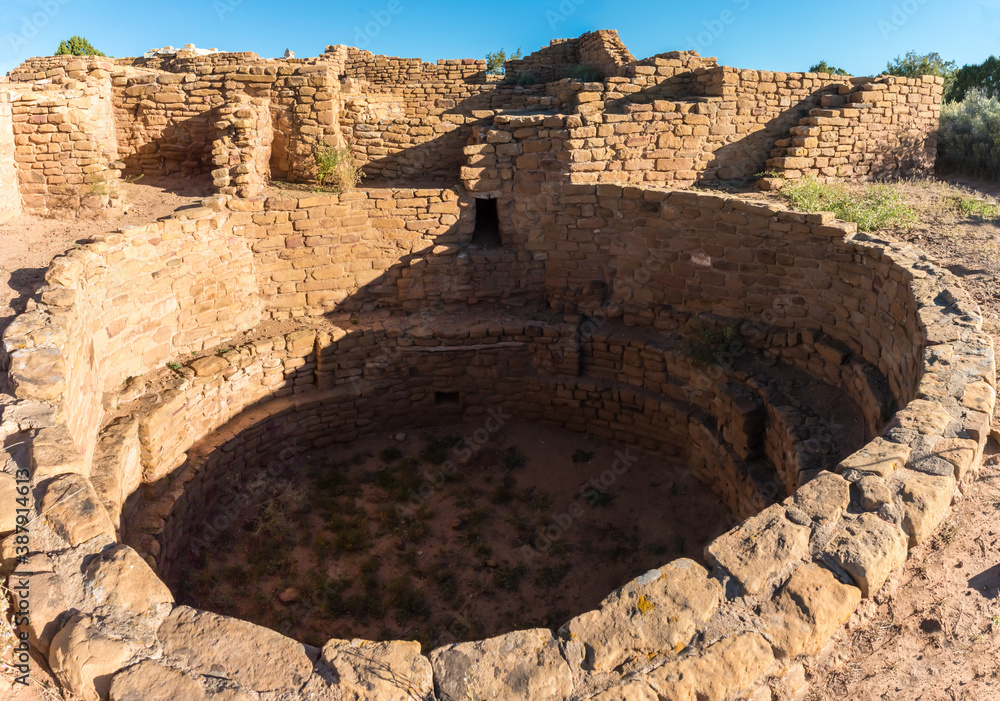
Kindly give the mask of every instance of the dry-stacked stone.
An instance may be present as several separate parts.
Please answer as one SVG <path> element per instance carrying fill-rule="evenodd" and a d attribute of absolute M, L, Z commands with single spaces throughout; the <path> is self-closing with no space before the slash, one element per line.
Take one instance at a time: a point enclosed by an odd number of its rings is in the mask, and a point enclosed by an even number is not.
<path fill-rule="evenodd" d="M 958 487 L 976 477 L 995 404 L 995 360 L 980 314 L 955 277 L 906 244 L 867 236 L 825 214 L 664 187 L 753 175 L 768 166 L 788 177 L 860 178 L 930 172 L 941 79 L 858 78 L 734 69 L 687 51 L 635 60 L 614 32 L 601 31 L 553 44 L 507 65 L 508 79 L 487 76 L 485 62 L 468 59 L 423 63 L 336 45 L 312 59 L 263 59 L 251 53 L 176 54 L 139 59 L 51 57 L 30 60 L 11 73 L 0 92 L 0 222 L 21 212 L 98 217 L 118 213 L 118 179 L 146 175 L 210 178 L 218 195 L 162 221 L 100 236 L 53 260 L 39 298 L 3 334 L 3 365 L 13 397 L 0 402 L 0 558 L 26 622 L 20 630 L 66 688 L 83 699 L 297 699 L 301 698 L 716 699 L 790 695 L 802 680 L 802 660 L 821 651 L 863 599 L 872 597 L 945 517 Z M 706 567 L 684 558 L 653 569 L 555 630 L 535 629 L 421 652 L 416 642 L 332 640 L 315 649 L 250 623 L 177 605 L 164 581 L 208 514 L 227 506 L 218 476 L 270 457 L 284 439 L 317 449 L 390 427 L 475 420 L 495 409 L 488 398 L 517 407 L 509 415 L 590 433 L 685 460 L 743 521 L 705 548 Z M 840 455 L 835 439 L 753 364 L 754 359 L 833 387 L 860 417 L 865 441 Z M 342 194 L 263 194 L 268 179 L 313 182 L 319 145 L 349 148 L 373 185 Z M 738 331 L 742 353 L 706 367 L 677 345 L 705 324 Z M 474 247 L 481 199 L 496 199 L 498 247 Z"/>
<path fill-rule="evenodd" d="M 993 350 L 975 306 L 950 273 L 934 266 L 911 246 L 863 237 L 827 215 L 807 215 L 716 195 L 605 185 L 566 185 L 547 191 L 545 204 L 513 196 L 511 242 L 542 265 L 537 290 L 553 310 L 551 318 L 513 323 L 392 320 L 337 327 L 317 324 L 213 352 L 221 341 L 266 319 L 304 318 L 309 306 L 272 307 L 265 268 L 279 261 L 240 217 L 287 211 L 290 222 L 307 221 L 311 210 L 343 205 L 310 197 L 272 207 L 265 201 L 215 198 L 177 218 L 86 243 L 52 263 L 39 306 L 16 320 L 4 337 L 17 401 L 4 407 L 2 427 L 13 463 L 33 499 L 30 554 L 18 559 L 16 533 L 3 540 L 4 564 L 30 593 L 29 643 L 46 657 L 61 682 L 83 698 L 146 698 L 162 687 L 194 699 L 238 692 L 248 698 L 322 698 L 324 694 L 418 694 L 419 698 L 460 699 L 469 692 L 513 698 L 725 698 L 795 683 L 803 656 L 817 654 L 865 597 L 871 597 L 946 515 L 958 485 L 975 477 L 995 403 Z M 485 416 L 488 395 L 522 408 L 523 416 L 686 457 L 746 520 L 706 547 L 707 569 L 687 559 L 664 564 L 609 595 L 599 608 L 568 621 L 558 630 L 531 630 L 440 648 L 423 657 L 413 643 L 331 641 L 320 650 L 241 621 L 176 605 L 157 576 L 196 535 L 188 526 L 222 505 L 209 483 L 224 470 L 265 458 L 286 439 L 321 446 L 388 426 L 414 425 L 414 416 L 453 421 Z M 797 418 L 768 387 L 731 365 L 708 371 L 664 343 L 664 332 L 684 332 L 691 315 L 739 321 L 754 351 L 842 387 L 863 413 L 872 439 L 859 450 L 826 466 L 810 464 Z M 771 493 L 745 465 L 754 451 L 771 451 L 781 472 Z M 155 370 L 177 358 L 175 380 L 148 396 L 133 379 Z M 447 262 L 469 250 L 467 234 L 448 244 L 460 252 L 431 253 L 460 286 L 464 273 Z M 436 391 L 459 392 L 463 409 L 434 417 Z M 308 276 L 340 254 L 294 257 Z M 382 294 L 381 305 L 406 307 L 406 286 Z M 601 282 L 611 295 L 586 296 L 600 279 L 599 259 L 613 278 Z M 332 223 L 357 216 L 345 208 L 324 213 Z M 407 385 L 413 366 L 431 383 Z M 401 220 L 424 221 L 418 207 Z M 398 670 L 390 682 L 378 669 Z"/>

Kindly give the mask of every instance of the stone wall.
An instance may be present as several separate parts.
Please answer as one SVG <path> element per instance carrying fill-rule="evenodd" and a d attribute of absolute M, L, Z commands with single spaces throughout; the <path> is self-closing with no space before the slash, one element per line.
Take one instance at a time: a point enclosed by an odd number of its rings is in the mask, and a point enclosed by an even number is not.
<path fill-rule="evenodd" d="M 21 213 L 21 198 L 15 160 L 15 145 L 9 92 L 5 88 L 0 94 L 0 225 Z"/>
<path fill-rule="evenodd" d="M 883 81 L 848 87 L 829 76 L 742 71 L 725 67 L 694 70 L 694 79 L 684 66 L 637 66 L 633 70 L 657 73 L 638 73 L 633 79 L 609 79 L 601 93 L 593 89 L 603 84 L 569 83 L 565 104 L 576 104 L 575 115 L 539 114 L 525 117 L 497 116 L 490 131 L 483 132 L 475 145 L 466 147 L 468 169 L 462 175 L 475 191 L 495 191 L 500 169 L 512 167 L 561 173 L 570 182 L 666 183 L 683 187 L 699 181 L 750 177 L 768 168 L 793 179 L 808 174 L 868 179 L 892 173 L 914 175 L 933 171 L 941 86 L 932 76 L 921 79 L 887 78 Z M 663 93 L 685 92 L 695 86 L 709 96 L 684 99 L 663 97 Z M 850 98 L 857 107 L 824 108 Z M 661 61 L 678 65 L 692 57 L 684 56 Z M 859 102 L 874 94 L 881 99 L 876 103 Z M 494 161 L 489 155 L 506 156 Z"/>
<path fill-rule="evenodd" d="M 188 73 L 164 72 L 128 67 L 122 68 L 114 75 L 116 116 L 121 152 L 128 173 L 200 175 L 217 170 L 213 152 L 214 140 L 226 138 L 218 130 L 232 128 L 231 120 L 225 120 L 219 110 L 242 95 L 259 105 L 268 105 L 271 115 L 271 125 L 253 125 L 260 143 L 254 147 L 267 154 L 268 176 L 273 166 L 274 177 L 292 181 L 311 179 L 314 149 L 318 143 L 340 144 L 340 135 L 337 123 L 338 85 L 326 66 L 286 65 L 282 62 L 263 62 L 259 65 L 246 65 L 230 54 L 217 54 L 168 65 L 177 70 L 191 69 Z M 262 154 L 259 170 L 265 160 Z"/>
<path fill-rule="evenodd" d="M 11 359 L 10 380 L 19 399 L 50 401 L 60 408 L 70 440 L 81 450 L 87 475 L 98 427 L 105 416 L 104 394 L 119 389 L 129 378 L 140 376 L 176 357 L 212 346 L 229 336 L 254 326 L 261 319 L 251 252 L 230 229 L 224 230 L 225 216 L 204 207 L 163 221 L 98 238 L 55 259 L 46 276 L 47 285 L 41 292 L 45 308 L 17 317 L 4 333 L 4 346 Z"/>
<path fill-rule="evenodd" d="M 156 467 L 231 452 L 248 457 L 263 451 L 267 430 L 316 440 L 315 425 L 352 426 L 360 434 L 395 416 L 430 420 L 434 390 L 457 390 L 480 413 L 482 388 L 507 387 L 529 417 L 655 447 L 676 433 L 689 450 L 725 458 L 701 474 L 726 485 L 740 454 L 768 453 L 779 461 L 794 457 L 801 421 L 769 390 L 711 374 L 705 382 L 684 369 L 683 358 L 641 336 L 670 334 L 694 315 L 728 317 L 770 327 L 763 337 L 740 333 L 789 362 L 797 355 L 816 373 L 850 373 L 850 354 L 868 360 L 866 335 L 885 328 L 884 356 L 868 364 L 885 373 L 902 407 L 873 441 L 820 472 L 781 503 L 769 506 L 707 546 L 708 570 L 682 559 L 642 576 L 557 631 L 515 632 L 492 640 L 446 646 L 423 658 L 414 650 L 405 654 L 426 675 L 410 685 L 429 698 L 458 699 L 471 686 L 507 698 L 531 698 L 526 686 L 504 687 L 505 646 L 543 645 L 524 673 L 557 686 L 556 697 L 571 699 L 692 695 L 743 696 L 765 685 L 778 694 L 804 657 L 820 650 L 862 599 L 874 595 L 911 548 L 927 539 L 946 514 L 957 485 L 975 473 L 994 409 L 995 360 L 976 308 L 949 273 L 933 266 L 907 245 L 860 238 L 824 215 L 798 215 L 715 195 L 570 184 L 552 191 L 546 220 L 533 230 L 513 228 L 526 247 L 545 247 L 546 291 L 557 311 L 578 305 L 589 314 L 553 324 L 535 322 L 432 329 L 409 326 L 381 337 L 374 328 L 292 333 L 185 362 L 176 384 L 148 406 L 108 425 L 90 464 L 67 439 L 68 396 L 101 396 L 75 391 L 76 356 L 93 357 L 108 390 L 146 363 L 161 362 L 159 329 L 173 329 L 173 317 L 155 314 L 157 299 L 140 297 L 160 279 L 138 276 L 134 294 L 105 283 L 141 256 L 190 293 L 187 268 L 214 269 L 163 245 L 223 241 L 228 252 L 241 238 L 219 234 L 225 212 L 169 222 L 152 232 L 90 244 L 53 264 L 38 311 L 21 316 L 6 339 L 21 419 L 4 417 L 5 435 L 46 424 L 27 433 L 39 521 L 32 535 L 37 551 L 14 574 L 53 594 L 34 610 L 28 634 L 67 688 L 90 699 L 161 686 L 164 673 L 199 691 L 224 669 L 227 683 L 242 689 L 304 695 L 331 686 L 324 678 L 337 664 L 335 639 L 321 653 L 239 621 L 179 607 L 132 549 L 114 545 L 117 505 L 126 494 L 188 495 L 182 485 L 166 483 Z M 112 312 L 134 298 L 138 317 L 150 319 L 133 351 L 151 350 L 144 360 L 129 362 L 75 330 L 75 295 L 86 290 L 86 307 Z M 172 342 L 174 357 L 235 329 L 212 311 L 193 306 L 179 321 L 205 319 L 217 333 Z M 622 285 L 642 246 L 665 265 L 636 286 Z M 670 393 L 687 386 L 696 388 L 685 400 L 704 409 L 705 420 L 679 422 Z M 248 424 L 232 424 L 182 459 L 188 442 L 235 416 Z M 599 219 L 605 197 L 621 211 L 622 231 Z M 275 656 L 266 674 L 245 663 L 250 649 Z M 899 348 L 887 313 L 905 320 L 910 343 Z M 659 243 L 667 234 L 695 237 L 681 253 Z M 351 663 L 355 674 L 369 674 L 380 664 L 361 655 Z M 404 366 L 421 368 L 422 382 L 394 377 Z M 514 201 L 511 210 L 523 218 L 537 206 L 526 192 L 527 205 Z M 239 415 L 240 407 L 270 393 L 280 396 Z M 573 292 L 582 281 L 605 281 L 608 305 L 593 284 Z M 83 664 L 101 644 L 100 670 Z M 71 586 L 81 573 L 104 586 Z M 733 496 L 752 504 L 752 493 L 735 489 Z M 772 315 L 764 315 L 764 290 L 770 294 Z M 757 251 L 775 261 L 740 259 Z M 680 304 L 670 296 L 675 288 L 687 291 Z M 438 419 L 461 417 L 444 406 Z M 111 398 L 128 399 L 128 383 Z M 805 595 L 819 590 L 823 606 Z M 785 293 L 794 301 L 773 307 Z M 354 689 L 342 680 L 335 693 Z"/>
<path fill-rule="evenodd" d="M 247 467 L 262 467 L 293 443 L 299 452 L 352 441 L 362 436 L 424 426 L 485 420 L 492 410 L 517 421 L 572 428 L 669 457 L 679 457 L 738 514 L 751 516 L 783 493 L 773 482 L 766 462 L 798 486 L 801 464 L 786 461 L 810 452 L 806 421 L 772 425 L 773 443 L 763 450 L 764 411 L 788 412 L 790 402 L 763 381 L 752 390 L 745 387 L 746 375 L 719 368 L 722 378 L 662 343 L 648 343 L 618 323 L 585 339 L 576 325 L 547 321 L 489 324 L 472 319 L 468 323 L 391 321 L 363 331 L 306 329 L 194 361 L 182 373 L 188 378 L 131 417 L 138 425 L 145 490 L 132 495 L 123 520 L 123 538 L 168 573 L 176 556 L 191 545 L 194 534 L 209 526 L 205 520 L 233 497 L 233 483 Z M 828 469 L 858 446 L 853 445 L 825 457 Z M 437 394 L 458 395 L 458 402 L 439 406 Z M 782 406 L 769 406 L 771 399 L 781 399 Z M 121 501 L 110 508 L 120 513 Z"/>
<path fill-rule="evenodd" d="M 525 251 L 470 249 L 474 224 L 474 201 L 453 188 L 369 188 L 342 195 L 258 198 L 234 202 L 233 223 L 254 253 L 259 288 L 266 314 L 276 319 L 302 315 L 319 316 L 337 309 L 353 310 L 375 305 L 417 309 L 446 304 L 463 306 L 483 302 L 522 304 L 542 300 L 543 262 Z"/>
<path fill-rule="evenodd" d="M 18 176 L 25 209 L 48 217 L 72 213 L 85 218 L 106 218 L 119 210 L 120 203 L 117 183 L 121 173 L 116 167 L 118 147 L 112 119 L 111 87 L 108 78 L 109 61 L 93 59 L 62 60 L 44 72 L 44 80 L 29 83 L 30 74 L 13 73 L 12 114 Z"/>

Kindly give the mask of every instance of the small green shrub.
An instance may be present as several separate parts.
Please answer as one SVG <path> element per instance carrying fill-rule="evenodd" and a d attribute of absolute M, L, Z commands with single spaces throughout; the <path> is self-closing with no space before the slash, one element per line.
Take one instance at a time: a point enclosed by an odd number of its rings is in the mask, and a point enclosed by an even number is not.
<path fill-rule="evenodd" d="M 594 457 L 595 453 L 583 450 L 584 449 L 577 449 L 572 456 L 572 463 L 578 464 L 589 463 Z"/>
<path fill-rule="evenodd" d="M 382 461 L 386 463 L 390 463 L 402 457 L 402 453 L 398 447 L 394 446 L 389 446 L 380 451 L 379 456 Z"/>
<path fill-rule="evenodd" d="M 530 69 L 513 74 L 507 74 L 502 82 L 507 85 L 514 85 L 523 87 L 536 85 L 540 83 L 539 79 Z"/>
<path fill-rule="evenodd" d="M 359 185 L 364 175 L 356 163 L 350 146 L 337 147 L 325 144 L 318 144 L 314 153 L 317 180 L 320 185 L 336 193 L 348 192 Z"/>
<path fill-rule="evenodd" d="M 743 349 L 743 341 L 736 324 L 731 324 L 721 329 L 716 329 L 703 324 L 699 330 L 696 338 L 687 340 L 687 354 L 698 363 L 704 365 L 720 364 L 726 361 L 730 356 L 739 354 Z"/>
<path fill-rule="evenodd" d="M 988 96 L 984 91 L 978 90 L 968 90 L 964 101 L 944 104 L 941 110 L 939 138 L 939 152 L 942 165 L 956 172 L 995 180 L 1000 179 L 1000 98 Z"/>
<path fill-rule="evenodd" d="M 502 567 L 497 569 L 493 576 L 493 583 L 499 589 L 506 591 L 515 591 L 519 588 L 521 580 L 525 573 L 525 568 L 521 565 L 514 567 Z"/>
<path fill-rule="evenodd" d="M 810 212 L 831 211 L 841 220 L 857 223 L 859 230 L 869 232 L 895 226 L 904 226 L 916 221 L 916 213 L 906 203 L 901 193 L 886 184 L 867 185 L 859 194 L 839 183 L 822 183 L 813 178 L 808 178 L 798 182 L 787 185 L 782 192 L 796 209 Z"/>
<path fill-rule="evenodd" d="M 989 220 L 1000 217 L 1000 208 L 996 205 L 986 201 L 972 197 L 965 197 L 957 196 L 950 199 L 953 208 L 963 215 L 970 218 Z"/>
<path fill-rule="evenodd" d="M 567 75 L 569 78 L 583 82 L 603 82 L 606 77 L 605 73 L 598 68 L 590 65 L 572 65 L 567 68 Z"/>
<path fill-rule="evenodd" d="M 521 468 L 526 465 L 526 458 L 517 447 L 512 446 L 505 451 L 503 455 L 503 465 L 505 470 L 513 471 Z"/>

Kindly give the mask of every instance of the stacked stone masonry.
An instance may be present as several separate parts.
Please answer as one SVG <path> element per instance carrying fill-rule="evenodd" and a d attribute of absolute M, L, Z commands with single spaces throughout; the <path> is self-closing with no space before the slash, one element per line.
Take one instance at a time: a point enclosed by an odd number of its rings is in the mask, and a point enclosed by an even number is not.
<path fill-rule="evenodd" d="M 21 213 L 21 197 L 16 167 L 15 154 L 15 145 L 10 98 L 9 94 L 5 89 L 0 95 L 0 223 L 7 222 Z"/>
<path fill-rule="evenodd" d="M 802 659 L 821 652 L 864 598 L 871 597 L 945 518 L 957 488 L 976 476 L 995 406 L 995 359 L 978 310 L 955 278 L 911 246 L 863 235 L 831 216 L 671 187 L 753 174 L 766 165 L 792 176 L 871 178 L 883 172 L 927 172 L 941 86 L 937 80 L 862 79 L 730 69 L 686 51 L 635 61 L 614 32 L 594 32 L 507 63 L 510 76 L 531 72 L 538 85 L 490 79 L 481 60 L 422 63 L 337 46 L 315 59 L 265 60 L 251 54 L 176 54 L 143 59 L 34 58 L 11 74 L 0 98 L 0 211 L 97 216 L 115 212 L 114 184 L 121 175 L 209 176 L 220 193 L 165 220 L 96 237 L 51 262 L 39 300 L 6 329 L 2 347 L 13 397 L 0 403 L 4 491 L 24 483 L 31 493 L 31 551 L 19 558 L 15 519 L 0 518 L 1 567 L 30 586 L 29 642 L 66 688 L 83 699 L 187 698 L 296 699 L 354 698 L 685 699 L 782 698 L 802 675 Z M 385 430 L 477 420 L 497 405 L 521 419 L 582 431 L 685 461 L 744 521 L 705 547 L 706 567 L 682 558 L 644 574 L 556 630 L 534 629 L 422 652 L 416 643 L 333 640 L 316 649 L 246 622 L 177 605 L 164 581 L 208 514 L 226 505 L 225 477 L 272 459 L 289 443 L 315 449 Z M 339 195 L 263 195 L 268 178 L 309 181 L 314 147 L 348 144 L 371 177 L 390 181 Z M 824 382 L 862 420 L 864 443 L 823 450 L 836 439 L 768 378 L 780 370 Z M 686 345 L 708 329 L 735 329 L 743 350 L 728 362 L 698 362 Z M 496 199 L 500 246 L 475 246 L 477 199 Z M 594 84 L 572 79 L 580 65 L 605 75 Z"/>
<path fill-rule="evenodd" d="M 725 696 L 780 682 L 801 655 L 816 652 L 863 596 L 870 596 L 945 514 L 959 479 L 970 479 L 985 443 L 993 402 L 994 360 L 976 310 L 950 274 L 927 263 L 909 246 L 864 240 L 824 215 L 799 215 L 712 195 L 610 186 L 566 186 L 551 196 L 567 213 L 609 197 L 649 250 L 704 221 L 719 244 L 712 266 L 691 274 L 693 263 L 657 271 L 642 287 L 652 298 L 628 298 L 628 287 L 611 282 L 610 317 L 594 306 L 555 322 L 523 322 L 515 327 L 396 327 L 332 331 L 304 329 L 215 354 L 203 352 L 232 332 L 253 328 L 266 306 L 264 288 L 258 301 L 228 296 L 210 310 L 191 299 L 177 307 L 208 314 L 185 335 L 152 295 L 126 345 L 95 344 L 96 370 L 73 359 L 116 324 L 94 304 L 123 293 L 105 271 L 148 256 L 149 268 L 168 272 L 173 259 L 183 268 L 167 276 L 185 296 L 220 273 L 200 251 L 243 250 L 249 275 L 258 259 L 236 219 L 247 205 L 267 212 L 267 202 L 208 200 L 206 210 L 85 245 L 52 264 L 40 308 L 17 321 L 5 337 L 19 402 L 4 429 L 30 439 L 30 472 L 43 510 L 59 495 L 78 492 L 47 514 L 37 536 L 47 547 L 16 571 L 61 595 L 38 613 L 31 634 L 64 683 L 85 697 L 128 698 L 106 683 L 142 688 L 169 673 L 207 694 L 206 661 L 170 652 L 199 639 L 234 684 L 250 692 L 281 689 L 290 699 L 322 687 L 332 658 L 254 626 L 223 644 L 222 631 L 242 623 L 172 605 L 162 594 L 137 618 L 133 603 L 102 603 L 66 584 L 78 560 L 125 536 L 158 567 L 167 567 L 194 515 L 211 506 L 219 469 L 266 457 L 280 435 L 321 446 L 338 434 L 345 441 L 384 425 L 413 425 L 412 415 L 452 421 L 483 415 L 483 387 L 526 408 L 524 416 L 670 453 L 686 443 L 706 480 L 725 486 L 731 506 L 751 518 L 707 547 L 711 573 L 688 561 L 677 561 L 616 591 L 598 610 L 571 620 L 561 632 L 537 631 L 554 652 L 533 673 L 559 687 L 552 698 L 583 698 L 627 685 L 655 699 L 685 693 Z M 886 375 L 886 392 L 857 403 L 882 435 L 826 471 L 781 461 L 796 452 L 795 417 L 772 421 L 762 444 L 748 439 L 761 414 L 781 414 L 766 389 L 737 376 L 710 375 L 654 339 L 691 323 L 689 311 L 742 319 L 760 329 L 746 337 L 783 361 L 824 377 L 856 376 L 847 359 L 855 356 L 869 374 Z M 544 293 L 557 313 L 564 312 L 591 251 L 629 275 L 627 242 L 601 237 L 602 224 L 575 219 L 591 229 L 586 240 L 554 225 L 528 247 L 544 252 Z M 128 399 L 128 375 L 139 376 L 192 349 L 202 356 L 181 369 L 176 385 L 150 404 L 107 425 L 105 393 Z M 487 684 L 504 643 L 499 639 L 433 651 L 427 663 L 439 698 L 450 698 L 456 656 L 473 655 Z M 792 496 L 769 507 L 744 459 L 756 449 L 772 453 Z M 273 645 L 283 666 L 267 674 L 242 662 L 241 644 Z M 751 244 L 761 257 L 797 254 L 783 273 L 748 261 L 727 267 L 727 256 Z M 849 494 L 852 482 L 880 480 L 897 499 L 859 507 Z M 665 612 L 683 611 L 684 625 L 641 623 L 634 603 L 641 595 Z M 434 415 L 434 391 L 457 391 L 468 398 L 461 414 Z M 816 586 L 841 603 L 835 611 L 787 605 Z M 141 494 L 172 504 L 170 520 L 149 521 L 149 511 L 131 510 Z M 764 292 L 806 295 L 781 313 L 765 314 Z M 156 580 L 145 564 L 123 573 L 112 557 L 100 575 Z M 897 350 L 868 358 L 865 337 L 876 327 L 889 335 L 878 341 Z M 108 669 L 76 666 L 98 644 L 121 652 L 101 658 Z M 857 265 L 879 285 L 832 286 Z M 653 656 L 621 678 L 607 671 L 639 652 Z M 698 294 L 670 298 L 668 280 L 702 285 Z M 730 297 L 713 294 L 709 271 L 730 280 Z M 403 379 L 414 362 L 427 381 L 414 386 Z M 748 617 L 747 633 L 725 627 L 734 615 Z M 726 599 L 718 582 L 729 579 L 740 596 Z M 894 399 L 902 408 L 885 424 L 884 407 Z M 757 404 L 725 387 L 754 389 Z M 587 334 L 580 331 L 584 319 L 606 319 Z M 317 204 L 303 198 L 290 211 L 308 212 Z M 900 323 L 879 318 L 897 303 Z M 124 545 L 114 557 L 143 562 Z M 924 338 L 935 345 L 903 345 L 903 337 Z M 476 372 L 453 373 L 461 357 Z M 152 591 L 149 585 L 122 582 L 123 589 Z M 758 543 L 750 556 L 740 543 L 748 537 Z M 707 234 L 687 251 L 710 247 Z M 128 346 L 130 360 L 109 353 Z M 85 409 L 91 420 L 70 422 Z M 825 311 L 814 318 L 794 311 Z"/>

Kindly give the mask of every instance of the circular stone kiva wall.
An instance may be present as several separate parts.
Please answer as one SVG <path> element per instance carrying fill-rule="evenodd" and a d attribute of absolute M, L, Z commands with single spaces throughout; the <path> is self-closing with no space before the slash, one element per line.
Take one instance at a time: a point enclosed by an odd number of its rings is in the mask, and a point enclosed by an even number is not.
<path fill-rule="evenodd" d="M 38 308 L 17 318 L 4 336 L 17 403 L 4 410 L 5 444 L 33 496 L 37 518 L 29 553 L 18 562 L 14 539 L 4 540 L 5 563 L 28 588 L 30 643 L 48 662 L 61 683 L 84 698 L 143 698 L 168 685 L 179 697 L 306 698 L 352 694 L 365 698 L 637 698 L 744 695 L 780 680 L 802 656 L 816 654 L 865 597 L 872 596 L 947 513 L 957 485 L 972 475 L 985 444 L 994 402 L 992 347 L 969 296 L 913 247 L 864 237 L 830 218 L 712 195 L 610 185 L 566 185 L 547 202 L 501 192 L 501 229 L 510 248 L 484 252 L 459 241 L 430 248 L 329 301 L 283 287 L 286 260 L 317 284 L 331 259 L 275 256 L 270 245 L 288 221 L 336 220 L 357 202 L 386 196 L 374 190 L 347 198 L 208 200 L 204 209 L 88 243 L 52 262 Z M 684 465 L 740 522 L 705 545 L 702 556 L 655 564 L 586 611 L 574 611 L 561 623 L 421 649 L 419 642 L 348 640 L 335 634 L 314 647 L 252 623 L 178 604 L 158 575 L 176 583 L 183 555 L 215 515 L 235 507 L 224 476 L 268 464 L 293 445 L 317 455 L 375 436 L 457 425 L 482 426 L 499 416 L 594 437 Z M 410 190 L 405 198 L 467 202 Z"/>

